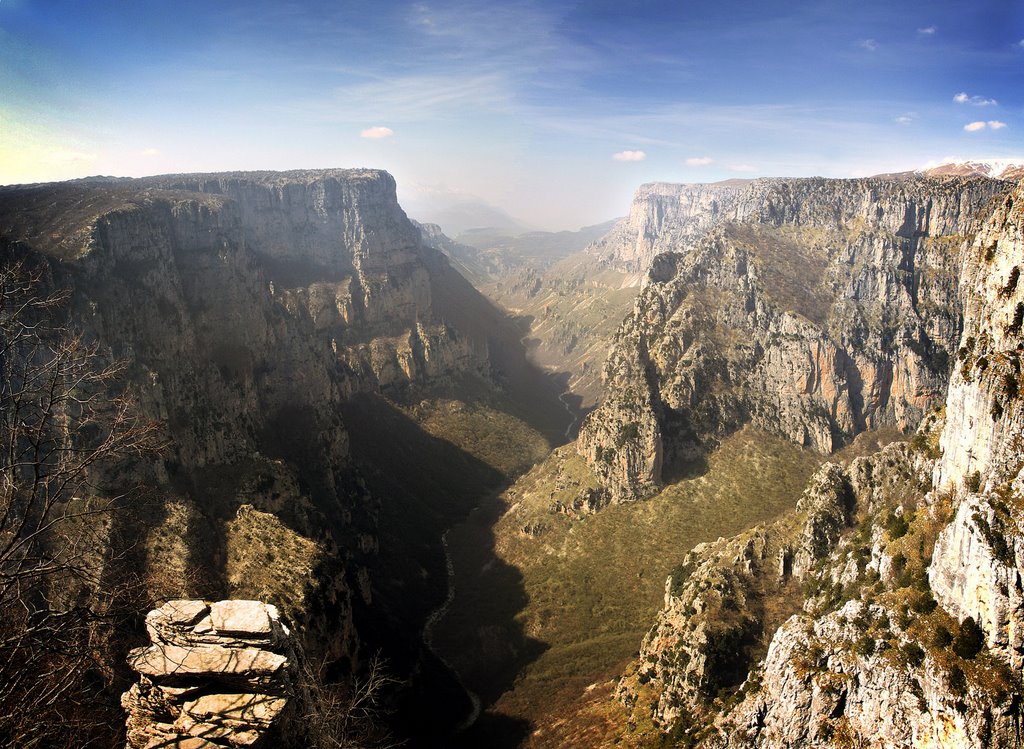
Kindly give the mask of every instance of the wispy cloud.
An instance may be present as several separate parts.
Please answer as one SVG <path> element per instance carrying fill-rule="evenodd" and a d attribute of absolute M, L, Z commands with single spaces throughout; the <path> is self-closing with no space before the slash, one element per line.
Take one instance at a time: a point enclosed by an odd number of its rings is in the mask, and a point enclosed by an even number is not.
<path fill-rule="evenodd" d="M 646 153 L 641 150 L 626 150 L 612 154 L 612 160 L 627 162 L 634 162 L 646 160 Z"/>
<path fill-rule="evenodd" d="M 953 96 L 953 101 L 959 104 L 968 104 L 976 106 L 994 106 L 998 105 L 997 100 L 976 95 L 970 95 L 965 92 L 960 92 Z"/>
<path fill-rule="evenodd" d="M 383 126 L 374 126 L 369 128 L 365 129 L 360 132 L 360 137 L 367 139 L 380 139 L 389 137 L 393 135 L 394 131 L 390 128 Z"/>
<path fill-rule="evenodd" d="M 710 157 L 705 156 L 703 157 L 691 157 L 686 159 L 685 162 L 687 166 L 696 167 L 706 166 L 712 164 L 714 160 Z"/>
<path fill-rule="evenodd" d="M 514 97 L 513 84 L 501 74 L 455 75 L 427 74 L 392 77 L 374 76 L 369 80 L 335 88 L 331 97 L 311 97 L 293 105 L 304 116 L 334 122 L 350 122 L 384 120 L 392 123 L 451 118 L 468 112 L 495 111 L 507 111 Z"/>
<path fill-rule="evenodd" d="M 157 156 L 161 153 L 159 149 L 150 147 L 142 150 L 138 154 L 143 157 L 153 157 Z"/>
<path fill-rule="evenodd" d="M 934 35 L 937 31 L 937 27 L 934 25 L 930 25 L 925 27 L 921 27 L 917 29 L 917 33 L 923 35 Z"/>
<path fill-rule="evenodd" d="M 870 39 L 865 39 L 860 42 L 859 45 L 860 46 L 868 51 L 873 52 L 878 49 L 878 44 L 874 38 L 868 38 Z"/>
<path fill-rule="evenodd" d="M 912 123 L 916 118 L 916 113 L 910 112 L 896 116 L 894 119 L 895 123 L 902 125 L 906 125 Z"/>
<path fill-rule="evenodd" d="M 986 129 L 999 130 L 1007 127 L 1007 123 L 996 120 L 991 120 L 989 121 L 976 121 L 964 125 L 963 129 L 968 132 L 978 132 Z"/>

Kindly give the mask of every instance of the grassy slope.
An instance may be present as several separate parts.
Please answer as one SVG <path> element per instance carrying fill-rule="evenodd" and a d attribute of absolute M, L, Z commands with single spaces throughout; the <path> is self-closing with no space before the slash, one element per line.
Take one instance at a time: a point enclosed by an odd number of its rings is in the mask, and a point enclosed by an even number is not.
<path fill-rule="evenodd" d="M 590 702 L 589 716 L 600 724 L 607 712 L 594 697 L 607 687 L 590 685 L 612 679 L 634 653 L 662 603 L 665 577 L 694 544 L 727 536 L 793 508 L 808 476 L 823 458 L 767 435 L 745 430 L 729 438 L 712 457 L 706 475 L 674 484 L 647 502 L 608 508 L 594 515 L 577 518 L 551 512 L 553 502 L 569 500 L 594 480 L 570 447 L 561 448 L 523 478 L 492 507 L 478 512 L 449 536 L 459 581 L 455 601 L 435 640 L 484 700 L 497 700 L 491 713 L 520 720 L 519 727 L 543 728 L 526 746 L 557 746 L 566 737 L 551 727 Z M 509 745 L 489 736 L 478 738 L 494 745 Z M 603 732 L 593 725 L 579 729 L 597 735 Z"/>

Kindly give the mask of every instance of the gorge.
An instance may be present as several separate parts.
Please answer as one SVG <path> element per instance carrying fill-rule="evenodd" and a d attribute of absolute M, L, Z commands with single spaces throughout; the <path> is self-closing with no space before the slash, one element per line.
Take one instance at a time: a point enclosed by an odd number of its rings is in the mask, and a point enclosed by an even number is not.
<path fill-rule="evenodd" d="M 157 425 L 164 447 L 94 476 L 99 497 L 144 487 L 146 500 L 102 528 L 103 543 L 126 548 L 99 577 L 139 572 L 143 607 L 105 654 L 104 698 L 128 689 L 127 650 L 145 645 L 141 617 L 169 601 L 260 600 L 290 629 L 303 662 L 321 663 L 342 692 L 381 662 L 394 682 L 382 693 L 373 719 L 409 746 L 577 747 L 849 745 L 1019 747 L 1024 553 L 1020 380 L 1024 191 L 1012 178 L 912 173 L 864 179 L 758 179 L 703 185 L 644 184 L 626 216 L 595 241 L 584 231 L 552 254 L 491 256 L 408 220 L 387 172 L 358 169 L 172 175 L 0 187 L 0 238 L 5 258 L 41 269 L 44 289 L 69 289 L 60 320 L 97 345 L 99 361 L 120 361 L 139 416 Z M 235 745 L 228 734 L 208 737 L 211 746 Z"/>

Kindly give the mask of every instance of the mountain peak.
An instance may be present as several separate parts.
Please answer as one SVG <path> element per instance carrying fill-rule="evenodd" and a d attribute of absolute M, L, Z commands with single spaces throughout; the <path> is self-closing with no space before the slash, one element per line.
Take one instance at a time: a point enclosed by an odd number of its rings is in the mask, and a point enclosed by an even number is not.
<path fill-rule="evenodd" d="M 938 162 L 931 162 L 918 171 L 925 176 L 982 176 L 1006 180 L 1019 180 L 1024 178 L 1024 156 L 1018 158 L 1000 159 L 963 160 L 952 158 L 944 159 Z"/>

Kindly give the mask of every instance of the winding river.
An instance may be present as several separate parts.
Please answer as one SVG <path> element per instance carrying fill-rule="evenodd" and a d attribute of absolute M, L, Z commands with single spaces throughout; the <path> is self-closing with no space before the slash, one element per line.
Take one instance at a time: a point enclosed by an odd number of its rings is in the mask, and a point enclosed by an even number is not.
<path fill-rule="evenodd" d="M 453 729 L 452 735 L 458 735 L 473 726 L 482 712 L 482 705 L 479 696 L 465 685 L 455 667 L 434 647 L 434 631 L 446 615 L 455 598 L 455 569 L 449 546 L 449 535 L 451 528 L 442 533 L 442 547 L 444 552 L 447 577 L 447 596 L 440 606 L 433 610 L 427 618 L 422 631 L 422 640 L 427 649 L 451 672 L 459 685 L 470 700 L 472 708 L 468 716 Z M 572 408 L 566 399 L 572 391 L 565 391 L 557 397 L 571 419 L 563 434 L 567 440 L 572 440 L 572 431 L 579 419 L 577 412 Z"/>
<path fill-rule="evenodd" d="M 456 735 L 465 731 L 471 727 L 479 717 L 482 709 L 480 698 L 470 689 L 466 686 L 458 672 L 444 656 L 434 648 L 433 637 L 435 628 L 446 615 L 455 597 L 455 570 L 449 547 L 449 529 L 444 532 L 441 539 L 444 552 L 447 574 L 447 592 L 445 601 L 428 616 L 423 628 L 422 641 L 427 648 L 453 675 L 459 685 L 470 700 L 472 708 L 470 714 L 454 728 L 452 734 Z"/>

